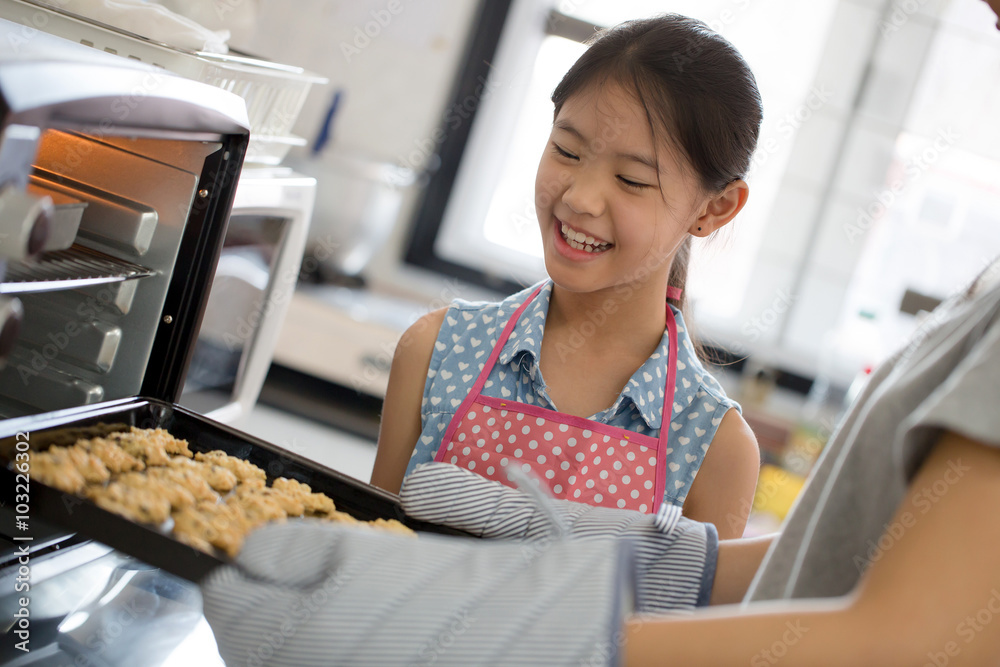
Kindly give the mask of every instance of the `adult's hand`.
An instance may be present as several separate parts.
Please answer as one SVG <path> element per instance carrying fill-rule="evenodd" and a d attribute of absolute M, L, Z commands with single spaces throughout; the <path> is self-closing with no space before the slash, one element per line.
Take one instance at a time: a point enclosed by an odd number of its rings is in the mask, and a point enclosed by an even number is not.
<path fill-rule="evenodd" d="M 204 612 L 216 636 L 221 654 L 228 664 L 268 665 L 405 664 L 466 665 L 486 663 L 538 665 L 614 665 L 624 615 L 631 610 L 631 562 L 627 550 L 614 540 L 550 540 L 538 542 L 491 541 L 423 534 L 416 537 L 379 532 L 367 527 L 333 525 L 316 520 L 300 520 L 261 528 L 249 537 L 233 566 L 220 567 L 203 581 Z"/>
<path fill-rule="evenodd" d="M 615 510 L 562 500 L 550 500 L 541 505 L 532 495 L 485 478 L 471 471 L 444 463 L 429 463 L 417 467 L 405 481 L 400 493 L 403 509 L 410 517 L 463 530 L 480 537 L 534 541 L 550 539 L 559 534 L 576 541 L 610 539 L 630 545 L 635 555 L 636 611 L 653 613 L 687 609 L 708 604 L 712 589 L 718 543 L 714 525 L 689 520 L 682 516 L 680 507 L 664 504 L 657 514 L 650 515 L 628 510 Z"/>

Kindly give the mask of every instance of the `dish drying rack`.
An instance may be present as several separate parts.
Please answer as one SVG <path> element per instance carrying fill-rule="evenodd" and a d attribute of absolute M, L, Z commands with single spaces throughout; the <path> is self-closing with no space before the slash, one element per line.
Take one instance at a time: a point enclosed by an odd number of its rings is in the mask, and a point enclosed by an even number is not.
<path fill-rule="evenodd" d="M 37 0 L 3 0 L 0 4 L 0 17 L 30 26 L 41 26 L 43 31 L 102 51 L 159 67 L 181 76 L 219 87 L 242 97 L 246 103 L 251 132 L 245 162 L 260 165 L 279 165 L 291 147 L 305 145 L 306 139 L 291 134 L 292 129 L 313 84 L 326 84 L 326 78 L 297 67 L 241 55 L 191 51 L 166 44 L 75 14 Z"/>

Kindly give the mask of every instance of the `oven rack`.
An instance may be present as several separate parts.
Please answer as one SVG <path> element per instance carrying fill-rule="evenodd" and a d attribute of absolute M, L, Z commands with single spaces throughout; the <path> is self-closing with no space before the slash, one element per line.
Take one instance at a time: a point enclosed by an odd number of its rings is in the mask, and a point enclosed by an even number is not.
<path fill-rule="evenodd" d="M 0 286 L 0 294 L 21 294 L 83 288 L 96 285 L 120 282 L 155 275 L 154 270 L 116 258 L 99 251 L 76 244 L 67 249 L 44 253 L 36 260 L 24 262 L 12 262 L 7 265 L 6 274 Z"/>

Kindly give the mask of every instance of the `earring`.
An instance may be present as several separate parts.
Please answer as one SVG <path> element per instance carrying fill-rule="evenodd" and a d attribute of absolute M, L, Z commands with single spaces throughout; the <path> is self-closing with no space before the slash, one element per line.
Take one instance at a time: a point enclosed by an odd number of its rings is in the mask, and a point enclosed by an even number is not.
<path fill-rule="evenodd" d="M 701 231 L 702 229 L 703 228 L 699 226 L 697 229 L 699 230 L 697 231 Z"/>

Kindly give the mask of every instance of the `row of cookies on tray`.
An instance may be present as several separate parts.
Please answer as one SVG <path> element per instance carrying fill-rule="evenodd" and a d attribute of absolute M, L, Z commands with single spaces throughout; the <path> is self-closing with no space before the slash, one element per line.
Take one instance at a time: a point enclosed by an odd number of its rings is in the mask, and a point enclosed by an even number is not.
<path fill-rule="evenodd" d="M 291 517 L 310 516 L 338 522 L 361 523 L 346 513 L 337 511 L 332 500 L 323 493 L 314 493 L 308 485 L 292 479 L 277 478 L 269 488 L 264 471 L 252 463 L 217 450 L 192 454 L 186 441 L 175 438 L 165 430 L 132 428 L 128 431 L 113 432 L 101 437 L 77 440 L 72 446 L 55 446 L 32 455 L 31 474 L 34 479 L 65 492 L 85 496 L 104 509 L 141 523 L 162 525 L 171 520 L 170 530 L 176 538 L 200 550 L 211 552 L 214 547 L 233 557 L 238 552 L 247 534 L 261 524 Z M 370 524 L 389 530 L 413 533 L 398 521 L 378 519 Z"/>

